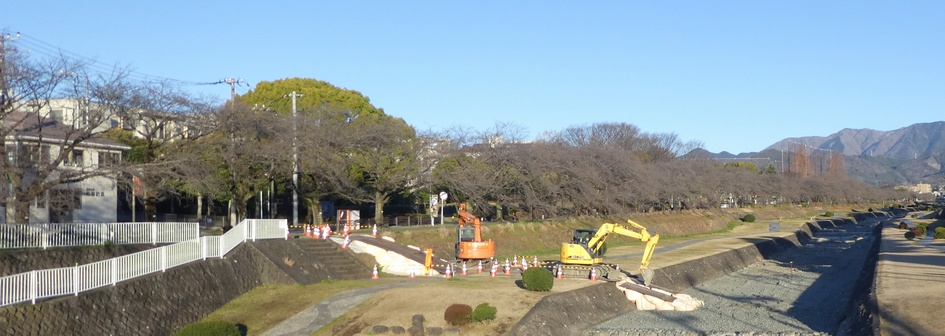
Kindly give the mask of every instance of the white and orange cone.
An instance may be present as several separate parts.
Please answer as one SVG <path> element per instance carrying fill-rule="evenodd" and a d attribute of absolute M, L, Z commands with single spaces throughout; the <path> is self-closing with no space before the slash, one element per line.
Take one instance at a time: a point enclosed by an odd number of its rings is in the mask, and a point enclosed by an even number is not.
<path fill-rule="evenodd" d="M 451 265 L 447 265 L 446 267 L 446 271 L 445 272 L 444 277 L 448 279 L 452 277 L 452 272 Z"/>
<path fill-rule="evenodd" d="M 558 265 L 560 266 L 557 266 L 556 278 L 559 279 L 563 279 L 563 273 L 562 266 Z"/>
<path fill-rule="evenodd" d="M 493 263 L 490 272 L 490 276 L 494 278 L 496 277 L 497 270 L 498 266 L 497 264 Z"/>
<path fill-rule="evenodd" d="M 373 268 L 372 275 L 372 279 L 378 279 L 379 277 L 377 265 L 376 264 Z"/>
<path fill-rule="evenodd" d="M 347 249 L 349 244 L 350 244 L 350 237 L 346 235 L 343 242 L 341 247 L 344 249 Z"/>
<path fill-rule="evenodd" d="M 372 230 L 372 235 L 373 237 L 377 237 L 377 226 L 378 225 L 374 224 Z"/>
<path fill-rule="evenodd" d="M 415 278 L 415 272 L 414 268 L 411 268 L 411 270 L 409 274 L 409 278 Z"/>
<path fill-rule="evenodd" d="M 538 265 L 539 267 L 538 259 L 536 255 L 533 259 L 533 266 L 537 267 Z"/>
<path fill-rule="evenodd" d="M 518 256 L 514 256 L 512 260 L 512 265 L 513 267 L 517 267 L 518 265 Z"/>
<path fill-rule="evenodd" d="M 462 276 L 466 276 L 468 275 L 467 270 L 467 266 L 465 262 L 464 262 L 461 269 L 461 274 Z"/>
<path fill-rule="evenodd" d="M 597 273 L 595 268 L 592 268 L 591 271 L 590 276 L 590 280 L 592 281 L 596 281 L 598 280 Z"/>
<path fill-rule="evenodd" d="M 481 259 L 478 264 L 477 271 L 477 273 L 483 273 L 483 267 Z"/>
<path fill-rule="evenodd" d="M 349 234 L 349 229 L 348 225 L 344 225 L 343 230 L 343 235 L 347 237 Z"/>

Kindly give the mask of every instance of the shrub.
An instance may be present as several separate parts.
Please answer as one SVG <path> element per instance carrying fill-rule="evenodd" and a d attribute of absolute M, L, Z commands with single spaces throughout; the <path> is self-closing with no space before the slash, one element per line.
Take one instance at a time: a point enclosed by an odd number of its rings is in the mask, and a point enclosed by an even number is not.
<path fill-rule="evenodd" d="M 452 304 L 445 310 L 444 315 L 444 319 L 449 325 L 454 326 L 461 326 L 466 324 L 470 322 L 473 310 L 471 306 L 464 304 Z"/>
<path fill-rule="evenodd" d="M 934 230 L 934 239 L 945 239 L 945 227 L 939 227 Z"/>
<path fill-rule="evenodd" d="M 542 267 L 530 267 L 523 274 L 523 284 L 526 289 L 534 291 L 548 291 L 552 289 L 554 282 L 554 276 L 550 270 Z"/>
<path fill-rule="evenodd" d="M 922 236 L 926 235 L 927 229 L 929 224 L 925 223 L 921 223 L 923 224 L 918 224 L 914 229 L 915 232 L 917 236 Z"/>
<path fill-rule="evenodd" d="M 240 336 L 241 334 L 238 326 L 233 323 L 222 321 L 207 321 L 203 322 L 197 322 L 186 326 L 175 333 L 174 336 Z"/>
<path fill-rule="evenodd" d="M 743 217 L 742 221 L 751 223 L 756 221 L 755 215 L 751 214 L 748 214 Z"/>
<path fill-rule="evenodd" d="M 830 211 L 826 211 L 824 214 L 825 217 L 832 217 L 836 214 L 834 212 Z"/>
<path fill-rule="evenodd" d="M 475 308 L 472 313 L 471 318 L 474 321 L 481 322 L 483 321 L 495 319 L 497 311 L 497 308 L 489 305 L 488 303 L 482 303 Z"/>

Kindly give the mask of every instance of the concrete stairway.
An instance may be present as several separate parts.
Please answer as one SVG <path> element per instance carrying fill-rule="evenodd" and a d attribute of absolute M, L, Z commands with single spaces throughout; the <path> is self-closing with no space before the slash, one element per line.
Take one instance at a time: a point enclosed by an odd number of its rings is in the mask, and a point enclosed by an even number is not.
<path fill-rule="evenodd" d="M 336 243 L 326 240 L 306 238 L 283 240 L 259 241 L 250 244 L 299 284 L 308 284 L 315 283 L 325 280 L 343 280 L 366 279 L 370 278 L 372 270 L 370 266 L 364 264 L 350 251 L 342 249 Z"/>
<path fill-rule="evenodd" d="M 305 254 L 313 256 L 316 262 L 320 263 L 325 269 L 330 279 L 348 280 L 363 279 L 371 278 L 371 270 L 368 266 L 364 264 L 348 250 L 341 249 L 338 245 L 328 240 L 316 239 L 298 239 L 296 243 Z"/>

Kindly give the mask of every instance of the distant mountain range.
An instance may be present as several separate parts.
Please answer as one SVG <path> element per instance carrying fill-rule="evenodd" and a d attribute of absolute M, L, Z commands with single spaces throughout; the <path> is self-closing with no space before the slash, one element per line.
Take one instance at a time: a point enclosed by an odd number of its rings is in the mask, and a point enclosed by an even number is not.
<path fill-rule="evenodd" d="M 874 185 L 894 185 L 920 183 L 945 184 L 945 121 L 915 124 L 891 131 L 881 131 L 869 129 L 845 129 L 825 137 L 817 136 L 789 138 L 776 142 L 760 152 L 733 154 L 727 152 L 713 153 L 700 149 L 691 152 L 684 157 L 713 158 L 724 161 L 753 161 L 761 170 L 771 164 L 780 171 L 786 170 L 792 155 L 801 146 L 805 146 L 805 150 L 811 157 L 811 162 L 815 169 L 825 170 L 831 151 L 838 151 L 844 155 L 848 176 Z"/>

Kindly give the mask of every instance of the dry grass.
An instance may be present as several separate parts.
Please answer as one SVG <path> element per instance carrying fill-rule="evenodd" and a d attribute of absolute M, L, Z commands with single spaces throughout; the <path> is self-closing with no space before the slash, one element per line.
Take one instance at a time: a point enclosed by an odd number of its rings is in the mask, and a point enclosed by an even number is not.
<path fill-rule="evenodd" d="M 474 307 L 482 303 L 488 303 L 497 308 L 497 316 L 495 320 L 469 324 L 461 327 L 460 335 L 501 335 L 508 331 L 538 300 L 547 295 L 572 290 L 593 284 L 593 282 L 581 280 L 558 280 L 550 292 L 535 292 L 522 289 L 514 282 L 519 278 L 515 277 L 490 278 L 486 277 L 468 277 L 416 285 L 410 287 L 387 290 L 376 295 L 319 330 L 312 335 L 372 335 L 358 332 L 374 325 L 410 327 L 412 315 L 420 314 L 425 317 L 425 327 L 450 328 L 443 316 L 446 308 L 454 303 L 465 304 Z"/>
<path fill-rule="evenodd" d="M 304 286 L 298 285 L 271 285 L 258 287 L 233 300 L 203 319 L 203 321 L 226 321 L 246 325 L 248 330 L 248 335 L 258 335 L 303 310 L 324 300 L 333 295 L 346 290 L 370 286 L 377 283 L 369 281 L 333 281 Z"/>

